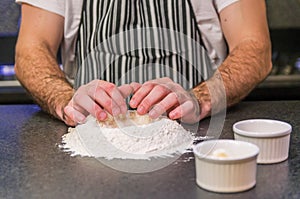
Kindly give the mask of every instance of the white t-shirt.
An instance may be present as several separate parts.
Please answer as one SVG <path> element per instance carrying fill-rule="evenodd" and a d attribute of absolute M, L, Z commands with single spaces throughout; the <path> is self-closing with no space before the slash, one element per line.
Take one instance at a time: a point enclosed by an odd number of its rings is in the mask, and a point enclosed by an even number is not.
<path fill-rule="evenodd" d="M 219 19 L 219 12 L 226 7 L 238 1 L 239 0 L 191 0 L 191 2 L 204 44 L 207 50 L 209 56 L 213 64 L 214 69 L 220 65 L 227 56 L 227 46 L 222 31 Z M 78 30 L 81 18 L 81 12 L 83 0 L 15 0 L 19 3 L 26 3 L 46 10 L 62 16 L 65 18 L 64 25 L 64 39 L 61 48 L 63 68 L 66 74 L 71 78 L 74 76 L 75 53 L 75 49 Z"/>

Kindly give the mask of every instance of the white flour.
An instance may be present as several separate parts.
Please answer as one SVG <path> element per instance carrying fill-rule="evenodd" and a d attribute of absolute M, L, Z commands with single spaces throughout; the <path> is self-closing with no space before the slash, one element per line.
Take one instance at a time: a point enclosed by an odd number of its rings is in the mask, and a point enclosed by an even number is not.
<path fill-rule="evenodd" d="M 120 128 L 109 128 L 104 125 L 100 126 L 96 119 L 90 116 L 85 124 L 79 125 L 75 128 L 69 128 L 69 132 L 62 137 L 62 145 L 60 146 L 65 151 L 70 152 L 73 157 L 77 155 L 82 156 L 99 157 L 107 159 L 148 159 L 152 157 L 161 157 L 172 156 L 176 154 L 181 154 L 192 145 L 194 137 L 179 124 L 175 121 L 165 118 L 159 120 L 152 123 L 140 125 L 128 126 Z"/>

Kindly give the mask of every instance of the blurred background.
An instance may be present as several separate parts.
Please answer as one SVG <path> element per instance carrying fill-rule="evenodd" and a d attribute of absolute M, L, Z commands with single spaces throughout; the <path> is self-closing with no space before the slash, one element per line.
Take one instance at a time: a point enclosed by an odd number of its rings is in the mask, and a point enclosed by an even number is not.
<path fill-rule="evenodd" d="M 272 44 L 272 48 L 273 70 L 266 80 L 259 85 L 245 100 L 300 100 L 300 0 L 289 0 L 285 1 L 275 0 L 266 0 L 267 6 L 270 33 Z M 28 96 L 15 77 L 13 68 L 14 62 L 14 53 L 20 19 L 20 6 L 15 3 L 15 0 L 1 0 L 0 3 L 0 104 L 33 103 L 30 97 Z"/>

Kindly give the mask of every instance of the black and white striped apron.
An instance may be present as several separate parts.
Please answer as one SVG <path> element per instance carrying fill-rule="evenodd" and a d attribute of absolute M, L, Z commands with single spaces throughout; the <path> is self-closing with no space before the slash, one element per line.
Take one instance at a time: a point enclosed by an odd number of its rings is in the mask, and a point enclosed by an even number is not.
<path fill-rule="evenodd" d="M 192 7 L 188 0 L 84 0 L 81 20 L 76 49 L 78 68 L 77 75 L 75 78 L 75 88 L 87 83 L 95 79 L 100 79 L 115 83 L 117 85 L 133 82 L 133 81 L 142 83 L 148 80 L 167 76 L 187 89 L 190 89 L 212 75 L 211 63 L 202 44 L 200 32 L 197 25 Z"/>

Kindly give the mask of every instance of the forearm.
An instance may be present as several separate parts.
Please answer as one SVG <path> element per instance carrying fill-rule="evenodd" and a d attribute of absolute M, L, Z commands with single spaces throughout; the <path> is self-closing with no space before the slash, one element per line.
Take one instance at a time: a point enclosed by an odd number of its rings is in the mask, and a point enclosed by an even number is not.
<path fill-rule="evenodd" d="M 47 47 L 48 46 L 40 44 L 42 45 L 36 45 L 29 48 L 17 49 L 16 54 L 16 64 L 15 69 L 17 78 L 21 83 L 29 92 L 34 100 L 40 105 L 43 110 L 49 113 L 55 117 L 59 119 L 63 119 L 63 114 L 62 110 L 67 104 L 73 96 L 74 91 L 71 85 L 67 81 L 63 72 L 59 67 L 55 57 Z"/>
<path fill-rule="evenodd" d="M 200 103 L 202 112 L 201 114 L 201 118 L 208 116 L 211 112 L 213 106 L 217 112 L 225 108 L 223 101 L 224 93 L 226 96 L 226 101 L 225 106 L 232 106 L 248 95 L 251 90 L 267 76 L 271 69 L 271 61 L 270 45 L 269 41 L 257 41 L 249 39 L 243 41 L 233 50 L 211 78 L 207 81 L 202 83 L 193 89 L 194 92 Z M 222 89 L 222 87 L 225 91 L 225 94 Z"/>

